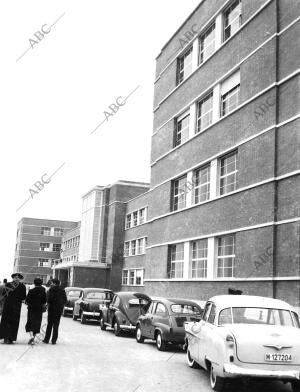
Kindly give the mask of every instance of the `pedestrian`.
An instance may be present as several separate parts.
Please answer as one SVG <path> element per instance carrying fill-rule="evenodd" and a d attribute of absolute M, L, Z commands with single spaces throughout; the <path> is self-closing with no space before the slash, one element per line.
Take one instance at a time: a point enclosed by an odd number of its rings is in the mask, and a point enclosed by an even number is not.
<path fill-rule="evenodd" d="M 17 336 L 19 327 L 20 316 L 22 304 L 26 297 L 26 289 L 25 285 L 20 281 L 24 279 L 22 273 L 15 273 L 11 275 L 13 281 L 6 284 L 4 291 L 5 291 L 5 299 L 2 316 L 0 324 L 0 339 L 4 339 L 4 344 L 11 344 L 17 340 Z"/>
<path fill-rule="evenodd" d="M 29 332 L 30 338 L 27 344 L 34 344 L 36 335 L 40 333 L 40 329 L 41 325 L 43 312 L 46 311 L 46 303 L 47 301 L 45 288 L 42 285 L 43 281 L 39 278 L 34 278 L 34 288 L 30 289 L 28 293 L 25 301 L 28 307 L 27 322 L 25 328 L 26 332 Z"/>
<path fill-rule="evenodd" d="M 48 323 L 45 337 L 43 341 L 44 343 L 48 344 L 52 333 L 52 341 L 51 339 L 52 344 L 56 344 L 58 336 L 58 330 L 62 313 L 64 306 L 67 301 L 65 290 L 60 287 L 60 281 L 57 279 L 53 279 L 51 283 L 51 287 L 47 293 L 48 315 Z"/>

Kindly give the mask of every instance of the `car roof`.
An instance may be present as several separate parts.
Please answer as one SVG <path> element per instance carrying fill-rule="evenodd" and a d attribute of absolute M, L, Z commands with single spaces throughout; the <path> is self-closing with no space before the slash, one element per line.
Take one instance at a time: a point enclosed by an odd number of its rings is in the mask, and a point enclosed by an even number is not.
<path fill-rule="evenodd" d="M 294 310 L 293 307 L 284 301 L 268 297 L 255 296 L 245 295 L 221 295 L 215 296 L 210 298 L 209 301 L 214 302 L 217 306 L 221 308 L 230 307 L 258 307 L 275 308 Z"/>
<path fill-rule="evenodd" d="M 83 291 L 85 293 L 92 291 L 101 292 L 112 292 L 111 290 L 103 288 L 84 288 Z"/>
<path fill-rule="evenodd" d="M 73 287 L 69 286 L 71 287 L 67 287 L 64 289 L 68 291 L 73 290 L 83 290 L 83 288 L 79 287 Z"/>
<path fill-rule="evenodd" d="M 160 301 L 166 304 L 172 305 L 173 304 L 183 304 L 187 305 L 191 304 L 200 306 L 200 307 L 205 305 L 206 301 L 199 301 L 191 299 L 181 298 L 173 298 L 155 297 L 151 297 L 153 301 Z"/>

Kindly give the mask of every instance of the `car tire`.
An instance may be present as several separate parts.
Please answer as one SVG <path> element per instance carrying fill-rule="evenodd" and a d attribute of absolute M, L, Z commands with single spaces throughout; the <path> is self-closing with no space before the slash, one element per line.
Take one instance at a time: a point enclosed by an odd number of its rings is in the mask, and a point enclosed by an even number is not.
<path fill-rule="evenodd" d="M 293 392 L 300 392 L 300 381 L 295 381 L 290 384 L 292 384 L 292 388 Z"/>
<path fill-rule="evenodd" d="M 196 361 L 192 359 L 188 348 L 187 349 L 187 362 L 189 367 L 194 368 L 198 368 L 200 367 Z"/>
<path fill-rule="evenodd" d="M 83 325 L 87 323 L 86 318 L 83 313 L 84 312 L 81 312 L 80 321 L 82 325 L 83 323 Z"/>
<path fill-rule="evenodd" d="M 156 346 L 159 351 L 165 351 L 166 349 L 167 342 L 164 340 L 163 339 L 161 332 L 158 331 L 156 337 Z"/>
<path fill-rule="evenodd" d="M 120 336 L 121 332 L 120 326 L 117 320 L 114 320 L 113 325 L 114 332 L 115 336 Z"/>
<path fill-rule="evenodd" d="M 145 338 L 143 337 L 141 327 L 139 326 L 137 326 L 136 333 L 136 341 L 139 343 L 144 343 Z"/>
<path fill-rule="evenodd" d="M 99 322 L 100 326 L 100 329 L 104 331 L 105 329 L 106 331 L 106 326 L 104 322 L 104 318 L 102 317 L 101 317 Z"/>
<path fill-rule="evenodd" d="M 74 311 L 72 317 L 73 321 L 77 321 L 78 317 L 78 315 L 77 317 L 74 313 Z"/>
<path fill-rule="evenodd" d="M 225 378 L 220 377 L 215 374 L 213 366 L 211 364 L 210 369 L 210 383 L 211 387 L 214 391 L 221 392 L 225 391 L 225 389 L 227 386 L 227 379 Z"/>

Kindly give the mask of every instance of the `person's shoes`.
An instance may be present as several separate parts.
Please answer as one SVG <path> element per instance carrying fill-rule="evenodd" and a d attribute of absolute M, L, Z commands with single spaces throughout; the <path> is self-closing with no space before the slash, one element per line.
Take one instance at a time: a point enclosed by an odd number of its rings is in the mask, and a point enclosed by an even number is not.
<path fill-rule="evenodd" d="M 4 339 L 3 344 L 9 344 L 9 343 L 8 339 Z"/>
<path fill-rule="evenodd" d="M 9 339 L 7 339 L 7 344 L 13 344 L 13 340 Z"/>
<path fill-rule="evenodd" d="M 56 345 L 56 342 L 52 342 L 52 345 Z"/>
<path fill-rule="evenodd" d="M 48 342 L 50 341 L 46 341 L 45 338 L 42 342 L 46 344 L 50 343 Z"/>

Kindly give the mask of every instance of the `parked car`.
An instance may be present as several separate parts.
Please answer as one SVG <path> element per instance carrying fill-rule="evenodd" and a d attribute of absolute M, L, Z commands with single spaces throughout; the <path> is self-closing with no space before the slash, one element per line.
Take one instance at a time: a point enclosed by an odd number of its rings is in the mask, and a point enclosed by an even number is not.
<path fill-rule="evenodd" d="M 69 314 L 73 314 L 74 305 L 76 300 L 78 300 L 81 294 L 83 289 L 78 287 L 66 287 L 65 290 L 67 298 L 67 301 L 64 307 L 63 312 L 63 316 L 67 316 Z"/>
<path fill-rule="evenodd" d="M 116 336 L 120 335 L 121 331 L 135 331 L 137 321 L 140 315 L 144 313 L 147 309 L 151 301 L 150 297 L 145 294 L 140 293 L 136 292 L 119 292 L 114 295 L 111 303 L 102 303 L 100 306 L 100 326 L 101 330 L 105 330 L 107 326 L 113 328 Z"/>
<path fill-rule="evenodd" d="M 200 303 L 195 301 L 184 299 L 160 298 L 152 299 L 151 304 L 146 314 L 139 317 L 136 328 L 136 339 L 138 343 L 143 343 L 146 337 L 156 341 L 157 350 L 164 351 L 166 348 L 168 343 L 183 344 L 185 343 L 185 334 L 184 323 L 188 321 L 200 321 L 205 302 L 202 302 L 202 308 Z"/>
<path fill-rule="evenodd" d="M 99 308 L 99 304 L 106 300 L 111 301 L 113 294 L 111 290 L 99 288 L 84 288 L 78 300 L 75 302 L 73 312 L 73 320 L 77 320 L 79 317 L 82 324 L 85 324 L 88 319 L 99 320 L 100 313 Z"/>
<path fill-rule="evenodd" d="M 291 382 L 294 391 L 300 391 L 300 326 L 298 316 L 294 308 L 285 302 L 270 298 L 242 295 L 225 295 L 212 297 L 206 304 L 201 322 L 188 322 L 185 326 L 188 347 L 187 352 L 187 361 L 190 367 L 197 367 L 198 364 L 210 372 L 210 383 L 213 390 L 222 391 L 230 384 L 233 378 L 253 378 L 278 379 L 284 382 Z"/>

